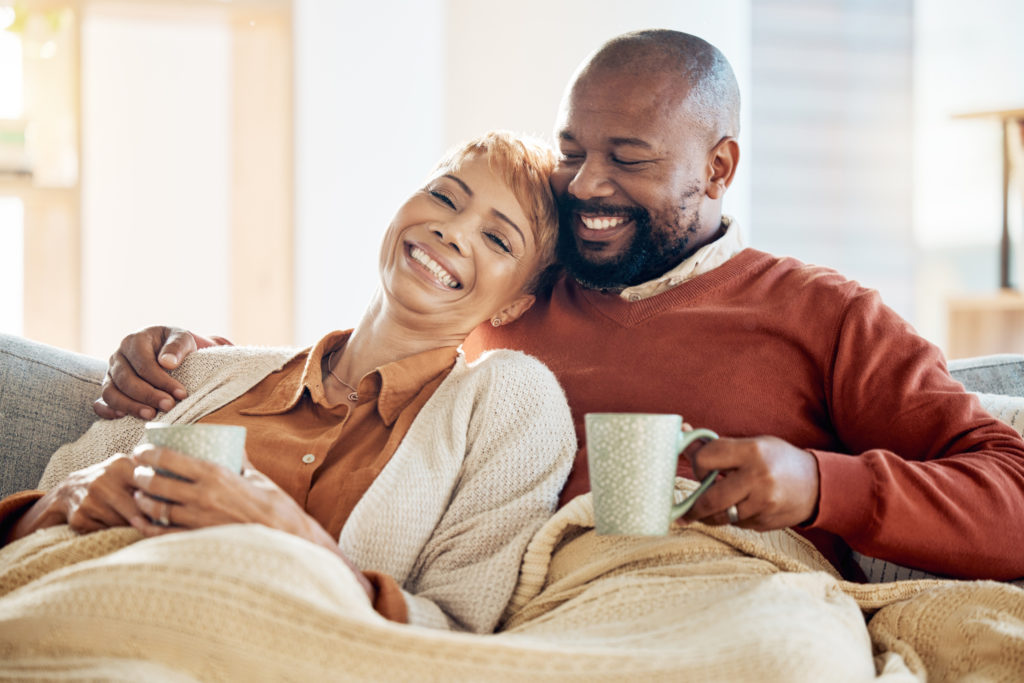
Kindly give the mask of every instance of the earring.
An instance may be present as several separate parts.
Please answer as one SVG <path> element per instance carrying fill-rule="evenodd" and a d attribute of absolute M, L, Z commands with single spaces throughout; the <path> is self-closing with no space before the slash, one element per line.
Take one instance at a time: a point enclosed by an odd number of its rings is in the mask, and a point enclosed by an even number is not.
<path fill-rule="evenodd" d="M 496 328 L 501 326 L 502 322 L 500 318 L 496 317 L 491 320 L 491 322 L 492 326 Z"/>

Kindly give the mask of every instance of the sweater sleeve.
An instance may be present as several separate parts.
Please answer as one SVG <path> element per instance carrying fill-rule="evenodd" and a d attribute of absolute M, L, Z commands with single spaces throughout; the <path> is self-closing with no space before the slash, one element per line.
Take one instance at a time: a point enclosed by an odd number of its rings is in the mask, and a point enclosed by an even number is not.
<path fill-rule="evenodd" d="M 4 545 L 5 539 L 24 514 L 41 498 L 45 495 L 43 491 L 28 490 L 15 493 L 0 501 L 0 546 Z"/>
<path fill-rule="evenodd" d="M 1014 579 L 1024 576 L 1024 444 L 1021 435 L 983 410 L 978 400 L 949 375 L 941 351 L 920 337 L 871 290 L 861 290 L 851 299 L 837 331 L 831 370 L 826 379 L 831 419 L 847 453 L 813 450 L 820 472 L 819 512 L 810 527 L 838 534 L 857 552 L 938 574 L 964 578 Z"/>
<path fill-rule="evenodd" d="M 472 408 L 465 437 L 466 457 L 448 506 L 423 549 L 404 587 L 409 611 L 409 623 L 477 632 L 493 632 L 514 590 L 523 554 L 531 537 L 553 513 L 577 448 L 568 402 L 553 375 L 539 362 L 521 357 L 513 362 L 491 362 L 473 400 L 464 403 Z"/>

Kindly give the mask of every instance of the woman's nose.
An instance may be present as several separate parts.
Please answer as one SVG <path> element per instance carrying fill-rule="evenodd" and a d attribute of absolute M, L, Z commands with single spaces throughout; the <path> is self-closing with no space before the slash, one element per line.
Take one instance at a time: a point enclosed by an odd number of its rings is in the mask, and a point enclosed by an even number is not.
<path fill-rule="evenodd" d="M 448 246 L 461 256 L 466 254 L 466 233 L 465 228 L 456 221 L 443 224 L 436 225 L 432 231 L 444 245 Z"/>

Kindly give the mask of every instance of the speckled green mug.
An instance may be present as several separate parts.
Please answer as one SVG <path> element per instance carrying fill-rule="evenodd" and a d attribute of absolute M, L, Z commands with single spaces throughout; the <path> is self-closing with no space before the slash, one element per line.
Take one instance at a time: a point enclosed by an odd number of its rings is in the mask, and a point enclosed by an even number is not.
<path fill-rule="evenodd" d="M 245 451 L 246 428 L 241 426 L 206 424 L 170 424 L 151 422 L 145 425 L 144 442 L 186 454 L 199 459 L 217 463 L 236 473 L 241 472 Z"/>
<path fill-rule="evenodd" d="M 629 413 L 587 413 L 585 417 L 589 472 L 595 517 L 595 526 L 597 534 L 628 535 L 664 535 L 668 533 L 670 523 L 686 513 L 696 501 L 713 483 L 718 474 L 717 470 L 710 472 L 695 491 L 679 504 L 673 505 L 678 456 L 695 440 L 719 438 L 709 429 L 682 431 L 682 416 L 674 414 Z"/>

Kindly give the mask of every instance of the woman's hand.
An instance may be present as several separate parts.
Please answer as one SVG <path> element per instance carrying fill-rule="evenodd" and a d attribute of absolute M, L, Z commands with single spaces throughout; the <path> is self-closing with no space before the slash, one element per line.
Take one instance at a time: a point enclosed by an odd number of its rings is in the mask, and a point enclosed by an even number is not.
<path fill-rule="evenodd" d="M 285 492 L 266 476 L 253 468 L 246 457 L 241 474 L 237 474 L 219 465 L 201 460 L 167 449 L 146 445 L 138 447 L 133 455 L 136 465 L 133 480 L 136 487 L 135 500 L 140 513 L 130 519 L 131 524 L 146 536 L 155 536 L 171 532 L 226 524 L 255 523 L 288 532 L 331 550 L 352 570 L 372 603 L 375 599 L 375 589 L 363 573 L 349 561 L 341 551 L 335 539 Z M 160 474 L 156 470 L 172 472 L 182 480 Z"/>
<path fill-rule="evenodd" d="M 38 529 L 66 523 L 76 532 L 85 533 L 111 527 L 126 526 L 141 513 L 133 497 L 135 487 L 133 476 L 135 465 L 131 458 L 123 454 L 116 454 L 105 461 L 71 473 L 64 481 L 41 498 L 20 518 L 8 536 L 8 540 L 16 540 Z"/>
<path fill-rule="evenodd" d="M 246 461 L 241 475 L 234 473 L 219 465 L 194 458 L 168 449 L 145 445 L 136 449 L 133 481 L 136 488 L 135 501 L 142 514 L 131 520 L 132 524 L 147 536 L 157 535 L 171 531 L 240 523 L 257 523 L 310 539 L 310 525 L 318 526 L 290 496 Z M 182 479 L 162 474 L 156 470 L 170 472 Z"/>

